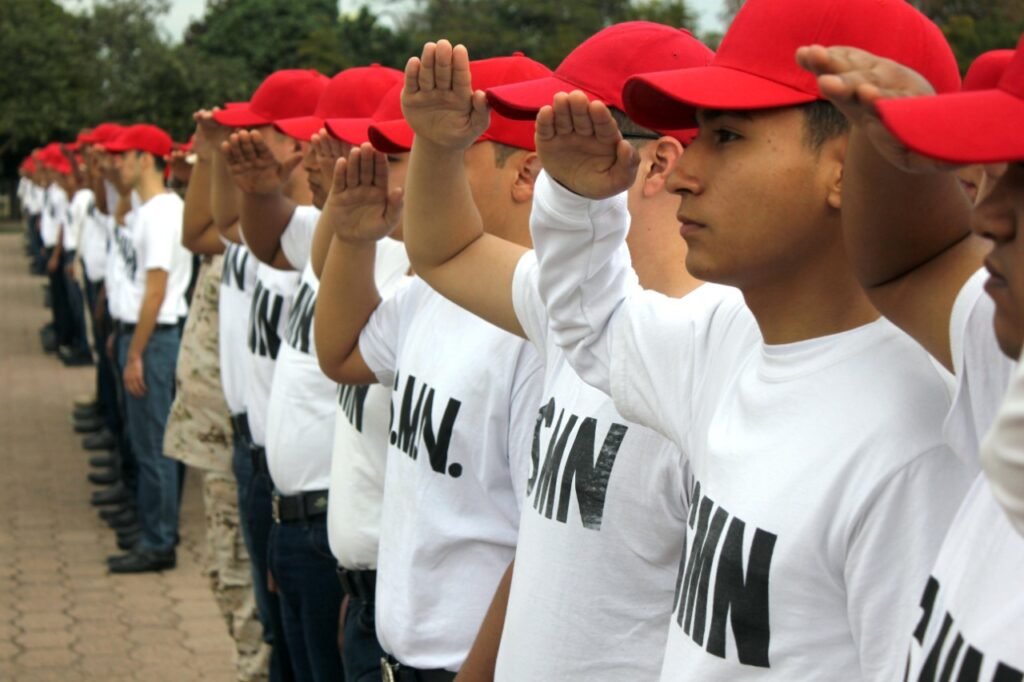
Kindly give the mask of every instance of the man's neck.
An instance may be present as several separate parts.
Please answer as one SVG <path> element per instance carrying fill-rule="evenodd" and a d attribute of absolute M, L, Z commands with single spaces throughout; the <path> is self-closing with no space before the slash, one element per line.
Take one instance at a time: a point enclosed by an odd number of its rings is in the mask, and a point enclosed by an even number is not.
<path fill-rule="evenodd" d="M 667 194 L 668 202 L 661 197 L 630 202 L 631 223 L 629 237 L 627 241 L 633 266 L 642 288 L 656 291 L 670 297 L 680 297 L 688 293 L 701 284 L 699 280 L 690 275 L 685 266 L 686 244 L 679 234 L 679 224 L 675 217 L 675 207 L 679 201 Z"/>
<path fill-rule="evenodd" d="M 858 283 L 845 259 L 823 258 L 808 267 L 794 271 L 769 283 L 759 283 L 740 287 L 748 306 L 756 319 L 766 345 L 774 345 L 793 343 L 844 332 L 870 323 L 878 319 L 879 315 Z"/>
<path fill-rule="evenodd" d="M 146 173 L 141 176 L 138 183 L 133 188 L 138 194 L 142 203 L 146 203 L 154 197 L 167 192 L 160 174 Z"/>

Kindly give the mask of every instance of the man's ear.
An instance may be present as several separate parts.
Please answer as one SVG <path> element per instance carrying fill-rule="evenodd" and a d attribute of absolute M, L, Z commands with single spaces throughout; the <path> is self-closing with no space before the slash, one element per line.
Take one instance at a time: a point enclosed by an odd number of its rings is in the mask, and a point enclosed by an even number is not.
<path fill-rule="evenodd" d="M 825 174 L 826 192 L 826 200 L 829 207 L 835 210 L 840 210 L 842 202 L 842 184 L 848 141 L 848 135 L 840 135 L 826 142 L 820 152 L 820 162 Z"/>
<path fill-rule="evenodd" d="M 516 174 L 512 187 L 512 198 L 515 203 L 522 203 L 532 201 L 535 183 L 542 168 L 540 158 L 536 152 L 527 152 L 512 157 L 509 161 L 514 161 Z"/>
<path fill-rule="evenodd" d="M 674 137 L 668 136 L 663 136 L 645 145 L 641 150 L 641 160 L 640 175 L 642 179 L 641 193 L 644 198 L 649 198 L 663 191 L 670 176 L 679 159 L 685 153 L 682 143 Z"/>

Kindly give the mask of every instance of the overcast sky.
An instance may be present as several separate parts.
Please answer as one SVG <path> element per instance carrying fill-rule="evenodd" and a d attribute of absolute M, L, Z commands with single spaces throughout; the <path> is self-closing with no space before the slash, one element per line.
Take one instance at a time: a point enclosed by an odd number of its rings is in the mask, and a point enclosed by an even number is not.
<path fill-rule="evenodd" d="M 171 0 L 171 11 L 163 18 L 163 27 L 176 42 L 182 38 L 185 29 L 191 20 L 201 17 L 205 11 L 206 0 Z M 722 6 L 722 0 L 688 0 L 687 4 L 700 13 L 700 24 L 697 30 L 721 29 L 717 16 Z M 413 4 L 406 0 L 340 0 L 339 3 L 344 11 L 350 11 L 367 4 L 376 14 L 383 9 L 395 9 Z M 83 9 L 91 6 L 92 0 L 61 0 L 62 4 L 71 9 Z M 550 0 L 555 3 L 560 0 Z"/>

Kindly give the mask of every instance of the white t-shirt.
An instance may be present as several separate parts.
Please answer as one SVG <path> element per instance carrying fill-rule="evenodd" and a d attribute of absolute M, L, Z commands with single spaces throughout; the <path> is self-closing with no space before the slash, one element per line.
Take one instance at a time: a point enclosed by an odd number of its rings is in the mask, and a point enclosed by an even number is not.
<path fill-rule="evenodd" d="M 134 246 L 134 231 L 137 215 L 137 209 L 125 214 L 123 225 L 116 224 L 114 217 L 108 217 L 107 222 L 110 238 L 109 237 L 108 265 L 105 281 L 109 312 L 115 320 L 122 321 L 127 319 L 132 298 L 130 294 L 131 282 L 136 270 L 136 256 Z M 133 314 L 137 316 L 137 307 Z"/>
<path fill-rule="evenodd" d="M 1009 390 L 992 427 L 982 443 L 981 462 L 994 497 L 1006 513 L 1011 524 L 1024 536 L 1024 367 L 1018 361 Z"/>
<path fill-rule="evenodd" d="M 256 274 L 258 262 L 245 245 L 228 242 L 225 250 L 219 300 L 219 347 L 221 380 L 227 405 L 233 416 L 245 412 L 246 381 L 251 362 L 247 348 L 250 312 L 253 292 L 256 286 Z"/>
<path fill-rule="evenodd" d="M 339 385 L 331 468 L 328 516 L 328 534 L 330 546 L 340 565 L 353 570 L 376 569 L 380 534 L 380 521 L 389 433 L 388 426 L 390 414 L 390 385 L 375 384 L 367 386 Z M 404 276 L 410 267 L 404 244 L 389 238 L 378 241 L 375 265 L 375 280 L 381 296 L 386 299 L 393 295 L 400 285 L 411 280 Z"/>
<path fill-rule="evenodd" d="M 46 188 L 44 208 L 41 216 L 40 227 L 40 234 L 44 246 L 48 248 L 56 246 L 61 227 L 67 219 L 68 198 L 66 192 L 56 183 L 52 183 Z"/>
<path fill-rule="evenodd" d="M 22 202 L 25 212 L 33 216 L 39 215 L 43 212 L 46 191 L 44 187 L 27 178 L 22 178 L 27 182 L 25 192 L 22 198 Z"/>
<path fill-rule="evenodd" d="M 259 262 L 256 271 L 256 281 L 251 300 L 247 343 L 249 362 L 244 391 L 244 403 L 253 442 L 258 445 L 265 446 L 268 406 L 276 361 L 283 343 L 292 301 L 298 287 L 299 272 L 278 270 Z"/>
<path fill-rule="evenodd" d="M 64 230 L 62 234 L 62 247 L 67 252 L 76 252 L 80 247 L 84 218 L 88 211 L 89 205 L 94 199 L 92 191 L 88 189 L 80 189 L 75 192 L 68 204 Z"/>
<path fill-rule="evenodd" d="M 383 648 L 405 664 L 416 668 L 458 670 L 469 650 L 501 578 L 514 555 L 542 369 L 532 346 L 463 310 L 416 279 L 378 306 L 360 336 L 359 349 L 381 383 L 392 386 L 392 407 L 377 575 L 376 619 L 378 636 Z"/>
<path fill-rule="evenodd" d="M 679 300 L 648 291 L 637 292 L 625 240 L 628 218 L 624 195 L 594 203 L 572 194 L 542 175 L 536 186 L 531 222 L 541 271 L 539 281 L 557 342 L 582 378 L 609 391 L 622 415 L 662 432 L 688 454 L 694 477 L 684 559 L 661 679 L 665 680 L 894 680 L 904 669 L 902 635 L 913 619 L 920 590 L 971 476 L 941 440 L 941 423 L 949 405 L 947 382 L 919 345 L 884 319 L 839 334 L 781 346 L 766 346 L 738 290 L 707 284 Z"/>
<path fill-rule="evenodd" d="M 329 483 L 336 407 L 337 385 L 322 373 L 316 356 L 313 322 L 319 283 L 307 256 L 300 278 L 300 283 L 290 309 L 282 347 L 277 359 L 269 400 L 266 433 L 266 452 L 271 477 L 277 490 L 284 495 L 327 489 Z M 310 241 L 321 211 L 311 206 L 299 206 L 294 212 L 285 232 L 304 232 Z"/>
<path fill-rule="evenodd" d="M 106 267 L 108 243 L 107 217 L 98 211 L 93 190 L 83 189 L 76 193 L 72 203 L 72 218 L 79 236 L 79 252 L 86 277 L 93 283 L 104 281 Z"/>
<path fill-rule="evenodd" d="M 660 674 L 678 569 L 686 535 L 688 468 L 679 449 L 664 437 L 619 415 L 609 397 L 579 379 L 548 333 L 549 320 L 538 290 L 536 258 L 530 252 L 520 262 L 513 281 L 513 302 L 522 328 L 545 362 L 544 389 L 534 433 L 531 470 L 518 541 L 515 566 L 495 675 L 497 681 L 584 679 L 609 682 L 657 680 Z"/>
<path fill-rule="evenodd" d="M 996 500 L 986 477 L 979 475 L 952 525 L 919 600 L 916 624 L 912 629 L 906 679 L 910 682 L 936 682 L 940 680 L 1019 681 L 1024 677 L 1024 538 L 1015 532 Z M 993 422 L 1014 366 L 1000 351 L 993 330 L 994 303 L 982 290 L 987 274 L 983 269 L 974 275 L 960 292 L 951 317 L 951 341 L 958 384 L 957 396 L 947 419 L 946 435 L 966 460 L 977 466 L 979 439 Z"/>
<path fill-rule="evenodd" d="M 145 294 L 147 272 L 156 268 L 168 272 L 165 295 L 157 317 L 157 324 L 176 324 L 188 311 L 185 295 L 191 276 L 192 254 L 181 245 L 181 238 L 184 204 L 181 198 L 173 192 L 164 192 L 151 198 L 136 210 L 135 226 L 132 234 L 135 259 L 129 282 L 125 288 L 128 293 L 123 321 L 129 323 L 138 323 L 140 308 Z"/>

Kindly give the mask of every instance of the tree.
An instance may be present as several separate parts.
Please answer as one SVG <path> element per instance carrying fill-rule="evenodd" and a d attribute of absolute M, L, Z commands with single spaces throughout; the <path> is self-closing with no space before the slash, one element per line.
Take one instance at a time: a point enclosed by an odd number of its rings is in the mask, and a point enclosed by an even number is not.
<path fill-rule="evenodd" d="M 465 44 L 474 58 L 482 58 L 509 55 L 517 50 L 553 68 L 578 44 L 594 33 L 614 23 L 630 20 L 645 19 L 681 26 L 692 26 L 695 21 L 682 0 L 648 0 L 635 5 L 629 0 L 581 0 L 570 3 L 555 3 L 545 0 L 421 0 L 418 7 L 408 15 L 402 26 L 415 46 L 443 37 Z"/>
<path fill-rule="evenodd" d="M 303 63 L 329 75 L 346 68 L 376 63 L 397 68 L 403 67 L 408 57 L 415 51 L 408 34 L 396 32 L 378 22 L 377 18 L 364 6 L 355 14 L 340 17 L 336 23 L 315 28 L 300 46 L 298 51 Z"/>

